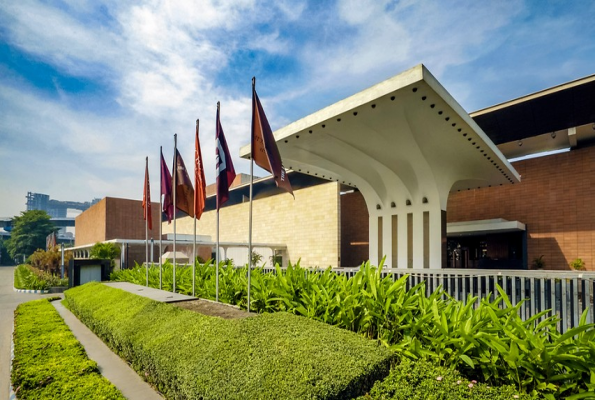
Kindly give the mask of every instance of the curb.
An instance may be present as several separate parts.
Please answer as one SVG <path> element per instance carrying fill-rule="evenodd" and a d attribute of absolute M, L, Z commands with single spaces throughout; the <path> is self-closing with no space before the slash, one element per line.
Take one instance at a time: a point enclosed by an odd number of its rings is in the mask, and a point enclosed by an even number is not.
<path fill-rule="evenodd" d="M 13 325 L 11 333 L 11 355 L 10 372 L 12 376 L 12 366 L 14 358 L 14 325 Z M 9 388 L 10 386 L 9 398 L 7 399 L 12 400 L 17 400 L 16 394 L 15 393 L 13 389 L 12 379 L 11 378 Z"/>
<path fill-rule="evenodd" d="M 45 294 L 49 293 L 49 290 L 36 290 L 22 289 L 18 289 L 13 287 L 13 290 L 18 293 L 22 293 L 39 294 Z"/>

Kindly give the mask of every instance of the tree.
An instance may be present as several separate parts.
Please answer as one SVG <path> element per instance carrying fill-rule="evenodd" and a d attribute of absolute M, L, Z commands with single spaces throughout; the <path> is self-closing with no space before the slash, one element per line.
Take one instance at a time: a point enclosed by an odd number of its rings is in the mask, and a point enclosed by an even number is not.
<path fill-rule="evenodd" d="M 44 210 L 31 210 L 30 211 L 22 212 L 20 216 L 15 216 L 12 220 L 12 226 L 11 237 L 7 242 L 7 246 L 8 252 L 13 259 L 19 257 L 27 257 L 33 253 L 36 249 L 45 249 L 46 237 L 51 233 L 57 231 L 55 225 L 51 222 L 50 217 Z"/>
<path fill-rule="evenodd" d="M 90 250 L 90 259 L 109 259 L 111 262 L 111 266 L 113 270 L 115 263 L 115 259 L 120 257 L 120 247 L 113 243 L 103 243 L 97 242 Z"/>

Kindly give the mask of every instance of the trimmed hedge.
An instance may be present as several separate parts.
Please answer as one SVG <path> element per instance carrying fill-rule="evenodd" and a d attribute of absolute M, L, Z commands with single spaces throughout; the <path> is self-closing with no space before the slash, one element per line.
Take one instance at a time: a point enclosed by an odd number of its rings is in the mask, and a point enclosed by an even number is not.
<path fill-rule="evenodd" d="M 14 334 L 15 356 L 11 375 L 14 388 L 19 399 L 124 399 L 120 392 L 106 379 L 100 374 L 96 363 L 88 358 L 82 346 L 74 336 L 47 298 L 18 305 L 15 314 L 15 327 Z"/>
<path fill-rule="evenodd" d="M 266 314 L 240 320 L 227 320 L 203 315 L 158 302 L 97 283 L 93 282 L 65 291 L 67 305 L 75 315 L 109 345 L 113 350 L 130 363 L 136 371 L 168 398 L 187 399 L 342 399 L 355 397 L 369 391 L 374 382 L 388 375 L 394 356 L 390 351 L 377 343 L 350 332 L 312 320 L 285 313 Z"/>
<path fill-rule="evenodd" d="M 430 399 L 439 400 L 461 400 L 465 399 L 486 400 L 497 400 L 532 399 L 530 395 L 520 392 L 512 385 L 493 387 L 464 378 L 459 372 L 442 367 L 423 360 L 413 361 L 405 358 L 402 363 L 395 367 L 384 381 L 377 382 L 369 393 L 358 400 L 426 400 Z"/>

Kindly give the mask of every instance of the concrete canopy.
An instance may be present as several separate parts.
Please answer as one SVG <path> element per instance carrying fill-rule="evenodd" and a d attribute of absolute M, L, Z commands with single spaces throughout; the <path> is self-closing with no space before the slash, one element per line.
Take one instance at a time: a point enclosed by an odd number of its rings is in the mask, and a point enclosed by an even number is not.
<path fill-rule="evenodd" d="M 385 81 L 290 124 L 274 133 L 285 166 L 289 169 L 343 183 L 359 189 L 366 201 L 370 218 L 370 260 L 376 264 L 385 255 L 385 264 L 390 267 L 440 268 L 445 260 L 445 211 L 450 191 L 516 183 L 520 181 L 519 175 L 487 136 L 423 65 L 418 65 Z M 243 157 L 250 158 L 250 146 L 244 146 L 240 151 Z"/>

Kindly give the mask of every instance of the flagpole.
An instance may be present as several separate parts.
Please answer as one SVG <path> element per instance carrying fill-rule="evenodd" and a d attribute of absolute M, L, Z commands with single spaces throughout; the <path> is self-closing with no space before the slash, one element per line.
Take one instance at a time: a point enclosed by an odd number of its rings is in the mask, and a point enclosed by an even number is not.
<path fill-rule="evenodd" d="M 172 188 L 173 196 L 173 204 L 174 208 L 173 219 L 174 228 L 173 257 L 173 288 L 172 290 L 175 294 L 176 290 L 176 210 L 177 202 L 176 204 L 177 174 L 177 134 L 174 134 L 174 168 L 172 172 L 173 176 L 173 190 Z"/>
<path fill-rule="evenodd" d="M 162 202 L 163 202 L 162 198 L 163 194 L 162 191 L 163 173 L 161 165 L 162 159 L 162 146 L 160 146 L 160 204 L 159 213 L 160 217 L 159 224 L 159 289 L 162 290 L 162 253 L 163 255 L 162 248 L 162 225 L 163 207 Z"/>
<path fill-rule="evenodd" d="M 194 298 L 195 294 L 195 283 L 196 263 L 196 257 L 197 259 L 196 250 L 196 244 L 197 236 L 196 227 L 197 221 L 196 217 L 196 213 L 195 211 L 194 222 L 194 233 L 193 254 L 193 259 L 194 257 L 192 276 L 192 295 Z"/>
<path fill-rule="evenodd" d="M 247 297 L 247 311 L 250 312 L 250 297 L 252 256 L 252 225 L 253 203 L 253 177 L 254 155 L 253 153 L 254 149 L 254 136 L 255 135 L 251 134 L 251 147 L 250 170 L 250 187 L 249 196 L 250 196 L 249 203 L 249 231 L 248 254 L 248 262 Z M 252 79 L 252 89 L 254 94 L 255 86 L 255 76 Z"/>
<path fill-rule="evenodd" d="M 217 196 L 216 201 L 217 202 L 216 207 L 216 266 L 216 303 L 220 300 L 218 298 L 219 292 L 219 261 L 220 263 L 219 248 L 220 241 L 219 230 L 220 227 L 219 222 L 219 191 L 217 187 L 216 196 Z M 218 100 L 217 105 L 217 114 L 220 119 L 220 103 Z M 224 156 L 220 154 L 220 157 Z M 219 121 L 216 122 L 219 124 Z M 218 125 L 217 128 L 218 130 Z"/>
<path fill-rule="evenodd" d="M 145 263 L 146 271 L 146 285 L 148 288 L 148 268 L 149 256 L 148 233 L 148 229 L 149 213 L 146 211 L 150 208 L 149 201 L 150 196 L 148 192 L 149 188 L 148 187 L 148 182 L 145 182 L 145 191 L 146 189 L 145 198 L 145 217 L 146 239 L 146 259 Z M 148 171 L 148 155 L 146 158 L 146 171 Z"/>

